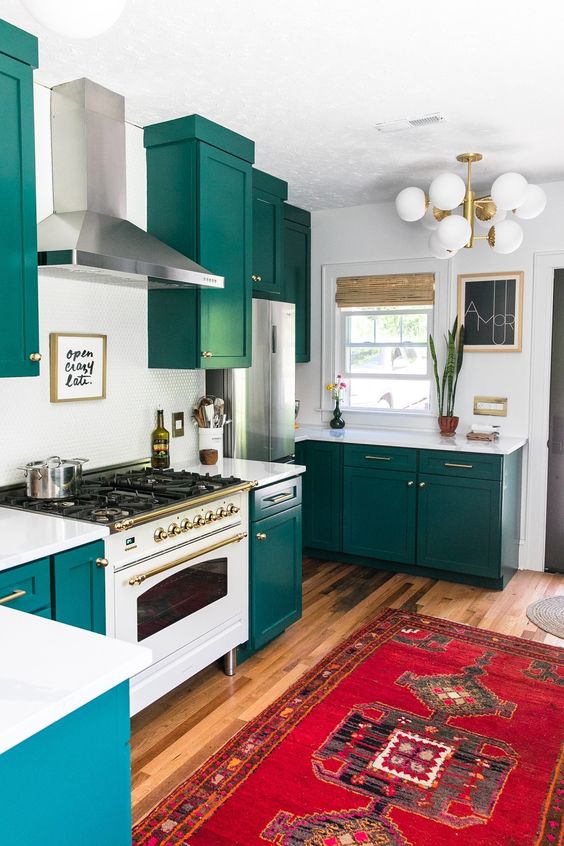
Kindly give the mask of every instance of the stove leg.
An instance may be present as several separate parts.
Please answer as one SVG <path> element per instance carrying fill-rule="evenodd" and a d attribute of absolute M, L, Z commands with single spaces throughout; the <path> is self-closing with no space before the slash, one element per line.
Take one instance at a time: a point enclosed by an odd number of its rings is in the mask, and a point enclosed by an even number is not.
<path fill-rule="evenodd" d="M 234 676 L 236 671 L 237 661 L 237 647 L 228 652 L 223 656 L 224 668 L 224 673 L 228 676 Z"/>

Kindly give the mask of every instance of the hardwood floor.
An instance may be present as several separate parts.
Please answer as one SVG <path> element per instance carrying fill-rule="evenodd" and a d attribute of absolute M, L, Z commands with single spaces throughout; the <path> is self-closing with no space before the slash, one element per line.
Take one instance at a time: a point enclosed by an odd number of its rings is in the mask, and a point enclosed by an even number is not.
<path fill-rule="evenodd" d="M 225 677 L 219 665 L 208 668 L 132 719 L 133 818 L 137 821 L 221 746 L 242 726 L 268 705 L 302 674 L 349 634 L 384 608 L 390 607 L 423 613 L 504 633 L 562 646 L 564 642 L 537 629 L 525 616 L 526 605 L 537 599 L 564 592 L 564 576 L 519 570 L 503 593 L 403 574 L 395 574 L 327 561 L 304 559 L 303 618 L 267 647 L 243 664 L 233 678 Z"/>

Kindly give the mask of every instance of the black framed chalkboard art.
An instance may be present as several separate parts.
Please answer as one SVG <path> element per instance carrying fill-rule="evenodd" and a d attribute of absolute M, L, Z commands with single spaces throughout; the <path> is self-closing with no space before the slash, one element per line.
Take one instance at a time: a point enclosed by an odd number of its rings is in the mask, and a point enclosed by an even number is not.
<path fill-rule="evenodd" d="M 464 349 L 468 352 L 520 352 L 522 347 L 522 317 L 524 272 L 520 271 L 492 274 L 466 274 L 458 276 L 458 323 L 464 325 Z"/>

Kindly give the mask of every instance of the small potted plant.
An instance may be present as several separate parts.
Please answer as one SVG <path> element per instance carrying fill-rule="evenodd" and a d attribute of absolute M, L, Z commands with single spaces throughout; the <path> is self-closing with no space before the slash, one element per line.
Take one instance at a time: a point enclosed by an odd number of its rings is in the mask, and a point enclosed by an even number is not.
<path fill-rule="evenodd" d="M 436 385 L 439 412 L 438 421 L 441 436 L 449 437 L 454 436 L 460 418 L 454 415 L 454 407 L 458 378 L 463 362 L 464 340 L 464 325 L 458 326 L 458 321 L 456 317 L 452 329 L 445 338 L 446 346 L 446 360 L 441 379 L 439 379 L 438 365 L 435 345 L 432 335 L 429 336 L 429 345 L 432 358 Z"/>
<path fill-rule="evenodd" d="M 343 393 L 347 386 L 343 380 L 341 374 L 337 374 L 335 381 L 327 385 L 326 389 L 331 393 L 331 397 L 335 404 L 332 420 L 331 418 L 329 426 L 334 429 L 340 429 L 344 428 L 345 424 L 340 408 L 340 403 L 343 397 Z"/>

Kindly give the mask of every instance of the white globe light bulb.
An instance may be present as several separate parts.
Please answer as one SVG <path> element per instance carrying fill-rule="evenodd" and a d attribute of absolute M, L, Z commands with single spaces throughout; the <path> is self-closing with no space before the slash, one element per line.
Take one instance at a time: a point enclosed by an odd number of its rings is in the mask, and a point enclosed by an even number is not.
<path fill-rule="evenodd" d="M 471 235 L 471 226 L 465 218 L 459 215 L 452 215 L 445 218 L 440 222 L 436 232 L 439 243 L 448 250 L 458 250 L 466 245 L 470 239 Z"/>
<path fill-rule="evenodd" d="M 438 208 L 442 210 L 452 210 L 458 207 L 464 198 L 466 190 L 465 184 L 461 177 L 452 173 L 442 173 L 432 181 L 429 190 L 429 195 L 431 203 Z"/>
<path fill-rule="evenodd" d="M 523 203 L 516 208 L 515 215 L 521 219 L 533 219 L 542 213 L 546 205 L 547 199 L 545 192 L 540 186 L 533 184 L 529 184 L 527 190 Z"/>
<path fill-rule="evenodd" d="M 438 240 L 436 231 L 433 231 L 429 239 L 428 246 L 432 256 L 439 259 L 448 259 L 455 255 L 457 251 L 451 251 L 446 249 Z"/>
<path fill-rule="evenodd" d="M 481 229 L 488 230 L 493 226 L 497 224 L 506 219 L 507 215 L 507 211 L 503 210 L 497 209 L 493 217 L 486 221 L 482 221 L 476 215 L 475 220 L 476 225 Z"/>
<path fill-rule="evenodd" d="M 496 226 L 491 228 L 488 234 L 488 240 L 494 252 L 501 254 L 508 254 L 513 252 L 519 248 L 523 240 L 523 231 L 520 225 L 514 220 L 505 220 Z"/>
<path fill-rule="evenodd" d="M 497 178 L 492 185 L 491 196 L 498 209 L 505 210 L 510 210 L 515 209 L 522 204 L 525 199 L 528 187 L 527 180 L 521 174 L 510 172 L 502 175 Z"/>
<path fill-rule="evenodd" d="M 423 190 L 416 187 L 409 187 L 404 189 L 397 195 L 395 203 L 397 213 L 401 219 L 408 222 L 412 222 L 420 219 L 425 215 L 427 200 Z"/>
<path fill-rule="evenodd" d="M 101 34 L 114 25 L 124 10 L 127 0 L 83 0 L 79 3 L 75 0 L 23 0 L 23 4 L 38 22 L 55 33 L 70 38 L 90 38 Z"/>

